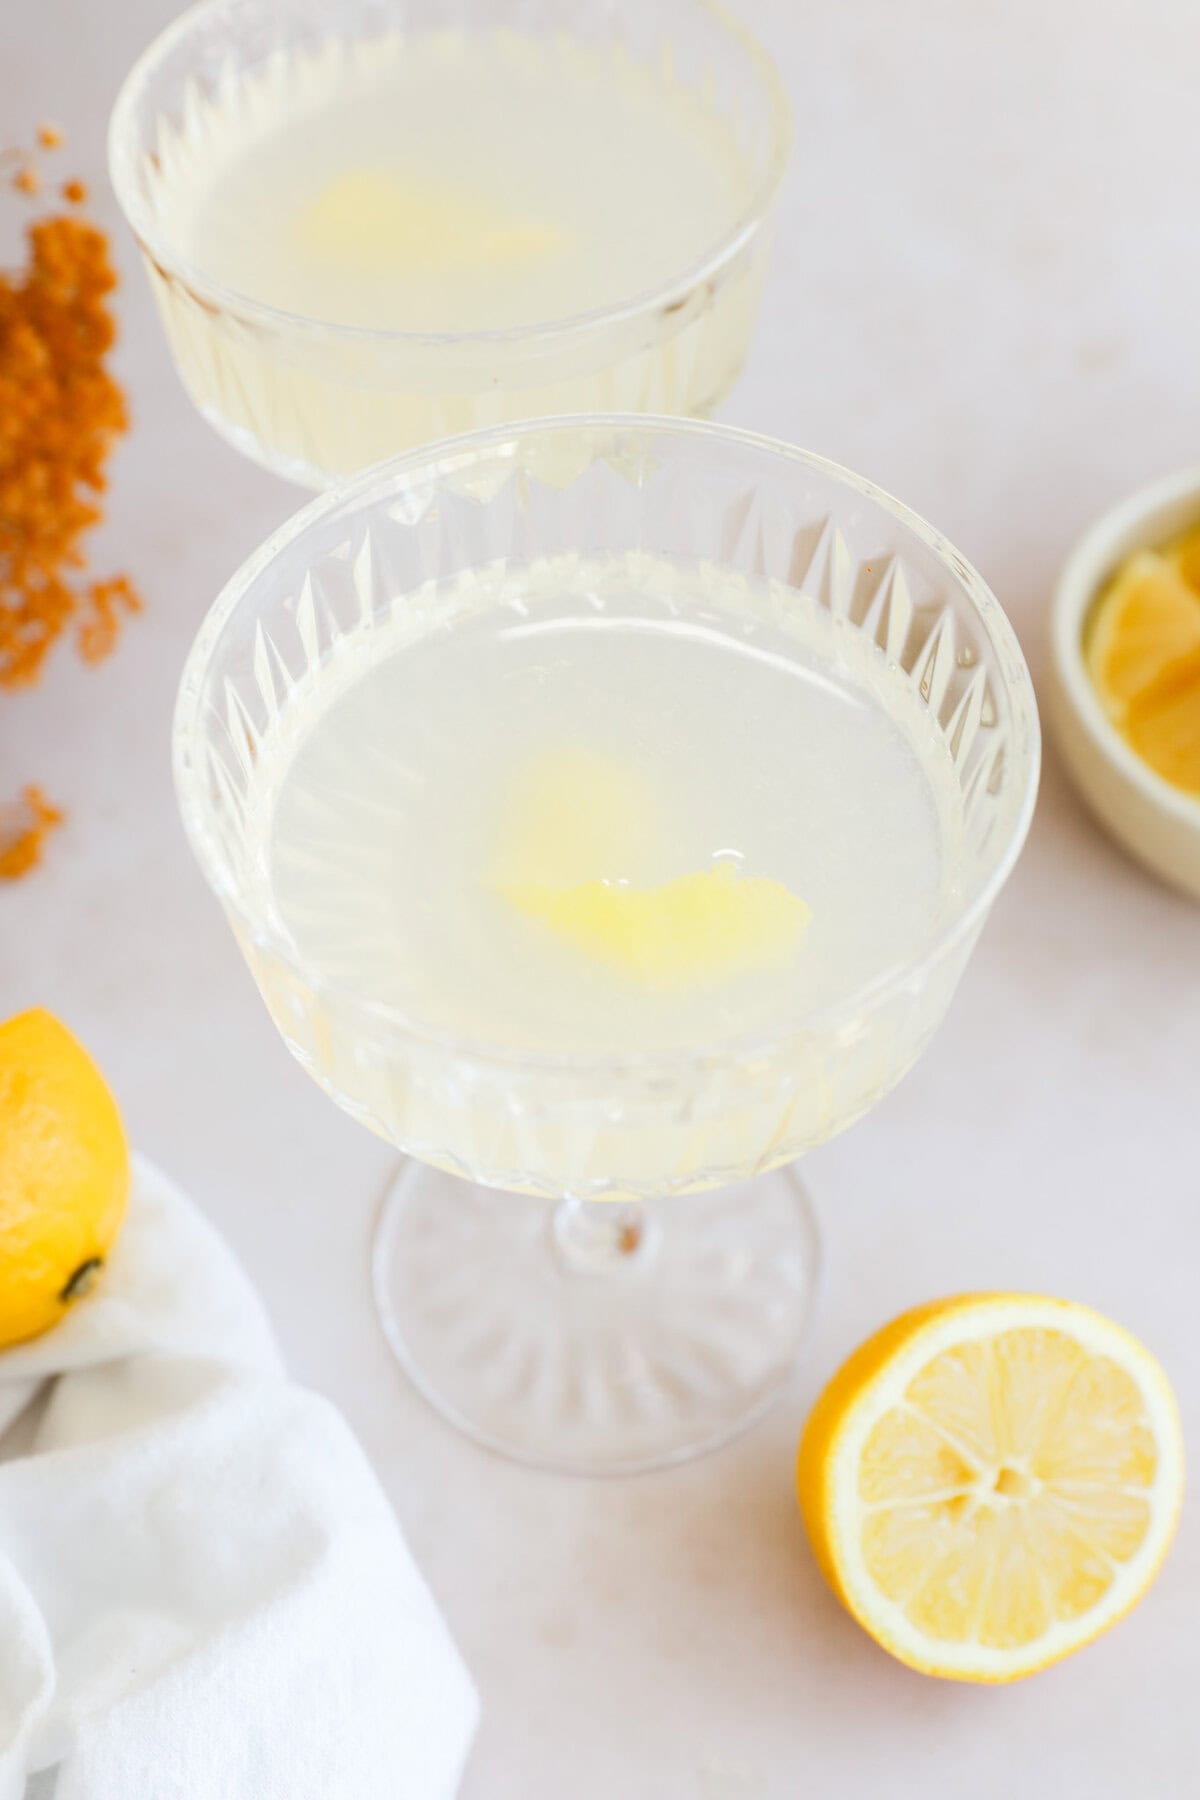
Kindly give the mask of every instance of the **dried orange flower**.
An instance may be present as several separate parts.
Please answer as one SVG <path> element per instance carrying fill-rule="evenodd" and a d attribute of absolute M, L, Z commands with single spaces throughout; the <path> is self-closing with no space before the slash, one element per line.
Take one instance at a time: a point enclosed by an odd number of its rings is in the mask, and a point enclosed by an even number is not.
<path fill-rule="evenodd" d="M 26 164 L 22 166 L 12 178 L 12 186 L 19 192 L 28 196 L 33 196 L 39 192 L 41 185 L 41 178 L 39 172 L 31 165 Z"/>
<path fill-rule="evenodd" d="M 88 194 L 87 186 L 80 180 L 72 179 L 64 183 L 61 190 L 63 197 L 72 204 L 80 204 L 87 200 Z"/>
<path fill-rule="evenodd" d="M 45 122 L 38 128 L 37 137 L 38 144 L 42 149 L 51 150 L 61 147 L 63 140 L 63 134 L 58 128 L 49 122 Z"/>
<path fill-rule="evenodd" d="M 20 803 L 0 808 L 0 880 L 14 880 L 29 872 L 41 860 L 43 841 L 62 820 L 63 814 L 48 802 L 39 787 L 32 786 L 25 788 Z"/>
<path fill-rule="evenodd" d="M 116 330 L 106 299 L 115 284 L 105 236 L 87 223 L 65 215 L 38 220 L 29 228 L 30 266 L 18 278 L 0 277 L 0 686 L 19 686 L 34 680 L 51 645 L 72 621 L 90 661 L 116 638 L 116 610 L 137 611 L 138 601 L 128 581 L 81 583 L 81 538 L 102 517 L 98 497 L 106 486 L 105 463 L 116 439 L 128 428 L 123 394 L 104 366 Z"/>
<path fill-rule="evenodd" d="M 0 272 L 0 688 L 32 684 L 56 639 L 72 629 L 79 654 L 88 662 L 100 661 L 114 647 L 123 616 L 140 609 L 139 598 L 126 575 L 91 581 L 84 576 L 83 539 L 100 519 L 108 456 L 128 424 L 124 395 L 105 365 L 116 331 L 108 299 L 116 283 L 105 235 L 81 218 L 65 213 L 35 220 L 28 229 L 28 266 L 13 275 Z M 34 788 L 25 792 L 26 825 L 8 842 L 0 830 L 0 875 L 19 874 L 36 862 L 43 837 L 59 817 Z M 26 194 L 37 191 L 37 172 L 23 164 L 13 184 Z M 87 197 L 83 183 L 67 182 L 63 194 L 75 204 Z M 60 140 L 53 127 L 43 126 L 38 139 L 46 148 Z"/>

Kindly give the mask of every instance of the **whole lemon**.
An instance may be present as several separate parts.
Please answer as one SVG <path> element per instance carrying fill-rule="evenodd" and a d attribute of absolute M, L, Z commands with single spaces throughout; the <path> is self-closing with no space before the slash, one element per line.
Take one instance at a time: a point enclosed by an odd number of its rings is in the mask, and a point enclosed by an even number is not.
<path fill-rule="evenodd" d="M 94 1062 L 70 1032 L 50 1013 L 37 1008 L 0 1023 L 0 1348 L 34 1337 L 58 1323 L 69 1307 L 89 1290 L 102 1269 L 124 1218 L 131 1182 L 128 1144 L 116 1102 Z"/>

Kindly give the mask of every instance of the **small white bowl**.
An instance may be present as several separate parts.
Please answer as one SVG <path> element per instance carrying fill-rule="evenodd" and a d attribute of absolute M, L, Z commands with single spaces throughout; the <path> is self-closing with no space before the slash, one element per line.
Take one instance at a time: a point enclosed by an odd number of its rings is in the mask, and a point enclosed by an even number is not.
<path fill-rule="evenodd" d="M 1191 467 L 1140 490 L 1101 517 L 1078 542 L 1062 569 L 1052 602 L 1049 718 L 1060 750 L 1082 797 L 1115 838 L 1153 873 L 1200 900 L 1200 800 L 1167 783 L 1135 754 L 1108 718 L 1084 663 L 1083 634 L 1088 612 L 1098 592 L 1127 555 L 1141 548 L 1155 548 L 1200 522 L 1200 467 Z"/>

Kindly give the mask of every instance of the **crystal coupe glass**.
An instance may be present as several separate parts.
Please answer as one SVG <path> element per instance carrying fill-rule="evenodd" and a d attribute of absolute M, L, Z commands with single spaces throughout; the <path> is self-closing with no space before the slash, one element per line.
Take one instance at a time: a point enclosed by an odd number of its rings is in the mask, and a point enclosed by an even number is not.
<path fill-rule="evenodd" d="M 768 1405 L 793 1366 L 813 1288 L 815 1243 L 805 1196 L 789 1164 L 867 1112 L 908 1070 L 938 1024 L 1030 823 L 1040 736 L 1032 687 L 1012 629 L 982 580 L 936 532 L 868 482 L 798 449 L 713 425 L 614 414 L 496 428 L 409 454 L 317 499 L 275 533 L 229 582 L 200 631 L 182 677 L 174 737 L 176 783 L 186 830 L 285 1042 L 328 1095 L 407 1155 L 386 1199 L 373 1263 L 377 1301 L 393 1350 L 426 1397 L 474 1438 L 531 1463 L 584 1472 L 623 1472 L 681 1460 L 738 1432 Z M 704 702 L 715 742 L 765 759 L 727 814 L 735 837 L 742 806 L 768 823 L 781 855 L 826 832 L 813 865 L 812 996 L 792 998 L 782 975 L 751 1030 L 700 1000 L 673 1041 L 543 1039 L 484 1002 L 486 958 L 452 1006 L 417 957 L 408 989 L 391 978 L 406 949 L 394 920 L 406 883 L 421 880 L 422 842 L 386 849 L 392 810 L 437 781 L 433 761 L 393 749 L 414 711 L 447 718 L 448 736 L 470 731 L 494 664 L 532 642 L 549 616 L 564 630 L 531 666 L 551 694 L 572 649 L 616 629 L 621 650 L 588 702 L 599 719 L 622 718 L 639 658 L 662 651 L 661 717 L 669 723 L 690 703 L 694 669 L 717 670 Z M 914 783 L 926 766 L 947 800 L 938 889 L 895 945 L 865 937 L 853 975 L 825 956 L 841 914 L 887 921 L 903 890 L 908 829 L 842 785 L 885 708 L 906 722 Z M 361 745 L 324 799 L 289 811 L 288 786 L 335 714 Z M 765 751 L 809 703 L 843 734 L 795 759 Z M 525 718 L 516 704 L 470 754 L 479 792 Z M 414 671 L 404 705 L 364 684 Z M 472 664 L 424 663 L 462 641 L 479 651 Z M 748 668 L 772 707 L 759 711 L 740 685 Z M 835 864 L 841 885 L 823 907 L 815 897 Z M 456 896 L 436 891 L 431 912 L 452 911 Z M 839 864 L 843 836 L 859 860 Z"/>
<path fill-rule="evenodd" d="M 788 104 L 771 61 L 740 24 L 710 0 L 303 0 L 201 0 L 163 31 L 130 71 L 111 116 L 108 159 L 117 199 L 137 239 L 182 382 L 203 416 L 240 451 L 282 476 L 315 488 L 417 444 L 505 420 L 570 411 L 622 410 L 708 414 L 734 384 L 749 343 L 770 251 L 774 204 L 791 140 Z M 487 239 L 490 218 L 532 207 L 550 169 L 567 237 L 609 232 L 605 251 L 583 285 L 540 282 L 536 257 L 522 298 L 498 316 L 513 267 L 454 263 L 464 245 L 450 245 L 443 301 L 433 295 L 419 324 L 397 329 L 393 313 L 360 315 L 361 291 L 405 226 L 424 258 L 408 281 L 436 282 L 428 252 L 454 203 L 448 164 L 477 136 L 475 165 L 493 163 L 495 193 L 479 203 L 471 232 Z M 276 223 L 299 217 L 324 175 L 337 178 L 339 157 L 352 159 L 331 241 L 347 287 L 339 299 L 323 286 L 278 285 Z M 438 77 L 458 56 L 483 98 L 473 107 L 448 87 L 456 112 L 417 129 L 405 83 L 415 62 Z M 428 216 L 383 214 L 352 229 L 355 205 L 398 157 Z M 662 220 L 628 225 L 630 183 L 646 191 L 645 162 L 658 167 Z M 215 209 L 240 258 L 227 269 L 201 224 Z M 576 91 L 593 108 L 595 128 L 570 151 L 570 115 Z M 266 165 L 275 186 L 256 214 L 243 173 Z M 446 322 L 467 287 L 479 304 L 468 328 Z M 338 105 L 352 114 L 330 144 L 324 124 Z M 639 148 L 629 139 L 630 118 L 649 134 Z M 361 116 L 362 143 L 346 142 Z"/>

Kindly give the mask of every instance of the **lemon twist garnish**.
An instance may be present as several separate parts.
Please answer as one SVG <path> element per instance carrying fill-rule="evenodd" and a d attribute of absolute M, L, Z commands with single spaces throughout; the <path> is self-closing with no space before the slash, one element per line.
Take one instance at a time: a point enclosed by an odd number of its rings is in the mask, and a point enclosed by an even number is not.
<path fill-rule="evenodd" d="M 323 188 L 299 213 L 294 226 L 296 244 L 310 257 L 366 273 L 385 273 L 391 270 L 428 274 L 463 272 L 537 260 L 562 250 L 564 233 L 544 223 L 506 215 L 495 201 L 443 184 L 412 183 L 384 170 L 362 169 L 344 174 Z"/>
<path fill-rule="evenodd" d="M 641 889 L 597 880 L 562 889 L 532 885 L 507 893 L 512 903 L 577 948 L 651 987 L 674 988 L 720 982 L 745 971 L 783 966 L 796 951 L 811 917 L 809 906 L 777 880 L 738 874 L 728 862 L 721 862 L 706 870 L 685 874 L 655 886 Z"/>

